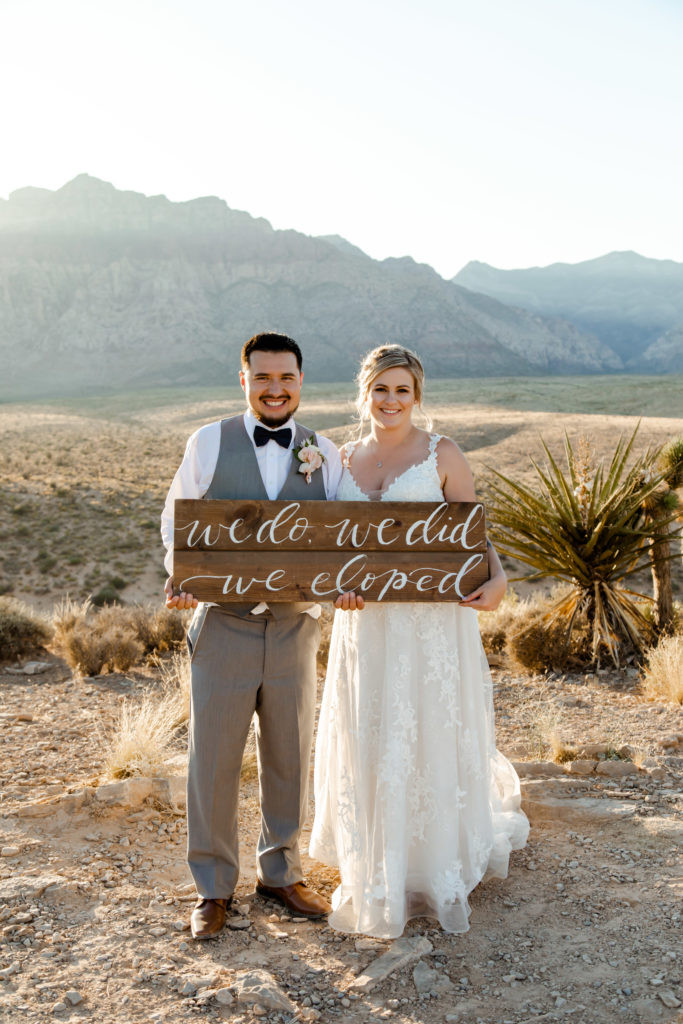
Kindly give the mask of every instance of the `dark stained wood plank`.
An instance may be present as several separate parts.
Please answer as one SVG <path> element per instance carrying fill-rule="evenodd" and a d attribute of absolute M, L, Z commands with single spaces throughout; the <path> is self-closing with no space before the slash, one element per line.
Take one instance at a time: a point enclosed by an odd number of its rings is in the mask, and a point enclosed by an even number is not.
<path fill-rule="evenodd" d="M 179 500 L 175 503 L 175 550 L 259 551 L 440 551 L 454 553 L 483 550 L 486 538 L 484 506 L 478 502 L 441 503 L 425 502 L 318 502 Z"/>
<path fill-rule="evenodd" d="M 354 590 L 370 601 L 456 601 L 472 591 L 488 578 L 486 551 L 453 554 L 441 552 L 339 552 L 247 551 L 227 552 L 194 550 L 174 552 L 174 588 L 192 593 L 201 600 L 228 603 L 232 601 L 329 601 L 345 590 Z"/>

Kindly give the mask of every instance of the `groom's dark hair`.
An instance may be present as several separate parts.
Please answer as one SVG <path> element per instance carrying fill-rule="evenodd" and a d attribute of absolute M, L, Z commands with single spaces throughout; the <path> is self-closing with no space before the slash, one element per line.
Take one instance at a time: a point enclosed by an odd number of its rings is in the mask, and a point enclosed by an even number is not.
<path fill-rule="evenodd" d="M 246 342 L 241 351 L 241 364 L 243 369 L 248 366 L 251 353 L 255 351 L 278 352 L 286 351 L 294 354 L 300 372 L 302 368 L 302 353 L 296 341 L 285 335 L 277 333 L 266 332 L 255 335 Z"/>

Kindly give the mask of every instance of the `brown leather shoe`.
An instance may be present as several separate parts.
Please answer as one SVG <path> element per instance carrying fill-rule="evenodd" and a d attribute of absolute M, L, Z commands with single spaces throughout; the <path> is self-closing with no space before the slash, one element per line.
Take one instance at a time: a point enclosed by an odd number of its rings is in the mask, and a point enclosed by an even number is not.
<path fill-rule="evenodd" d="M 322 896 L 307 887 L 306 883 L 299 882 L 283 887 L 269 887 L 259 881 L 256 887 L 256 892 L 265 898 L 277 901 L 283 905 L 295 915 L 312 919 L 323 918 L 331 912 L 331 906 Z"/>
<path fill-rule="evenodd" d="M 214 937 L 220 932 L 225 923 L 228 908 L 233 897 L 212 899 L 200 897 L 197 902 L 191 916 L 191 930 L 193 938 L 202 940 Z"/>

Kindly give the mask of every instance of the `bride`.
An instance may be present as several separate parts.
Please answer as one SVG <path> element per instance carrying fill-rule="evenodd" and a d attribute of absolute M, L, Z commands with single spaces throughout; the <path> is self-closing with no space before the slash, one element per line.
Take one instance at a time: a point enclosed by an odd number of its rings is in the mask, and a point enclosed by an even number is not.
<path fill-rule="evenodd" d="M 478 630 L 476 610 L 494 610 L 506 590 L 506 578 L 496 552 L 489 547 L 490 579 L 460 603 L 371 604 L 361 612 L 362 598 L 348 595 L 338 599 L 315 754 L 315 817 L 310 848 L 311 857 L 338 867 L 342 881 L 334 894 L 329 924 L 341 931 L 387 938 L 401 936 L 408 919 L 419 916 L 436 917 L 447 932 L 468 930 L 468 895 L 484 876 L 506 877 L 510 850 L 525 845 L 529 823 L 520 808 L 520 784 L 512 765 L 495 749 L 491 679 Z M 391 344 L 369 352 L 359 372 L 359 412 L 370 417 L 369 434 L 342 449 L 344 470 L 337 496 L 338 500 L 475 501 L 472 475 L 462 452 L 451 439 L 424 431 L 413 423 L 413 410 L 420 405 L 424 375 L 420 360 L 407 349 Z"/>

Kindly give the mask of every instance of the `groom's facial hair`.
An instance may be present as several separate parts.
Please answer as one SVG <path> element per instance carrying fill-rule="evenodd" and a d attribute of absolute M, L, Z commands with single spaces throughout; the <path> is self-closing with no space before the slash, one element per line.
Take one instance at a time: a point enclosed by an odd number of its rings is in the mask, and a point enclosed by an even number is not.
<path fill-rule="evenodd" d="M 290 418 L 294 416 L 299 407 L 299 401 L 296 405 L 290 406 L 288 410 L 285 414 L 278 416 L 269 415 L 261 411 L 260 409 L 252 410 L 257 420 L 265 426 L 271 428 L 277 428 L 288 422 Z"/>

